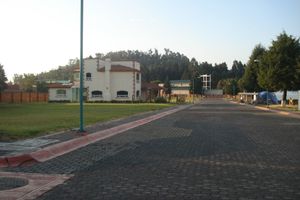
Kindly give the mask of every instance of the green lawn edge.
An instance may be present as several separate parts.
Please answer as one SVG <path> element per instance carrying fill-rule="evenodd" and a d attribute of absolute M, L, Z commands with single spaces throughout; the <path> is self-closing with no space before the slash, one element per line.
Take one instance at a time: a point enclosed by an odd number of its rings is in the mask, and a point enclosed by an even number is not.
<path fill-rule="evenodd" d="M 0 104 L 0 141 L 9 141 L 34 137 L 75 128 L 79 127 L 79 104 L 75 103 L 33 103 L 31 104 Z M 145 103 L 134 104 L 108 103 L 84 103 L 84 125 L 87 126 L 92 125 L 96 123 L 109 121 L 122 118 L 140 113 L 158 110 L 174 106 L 176 104 L 167 104 Z"/>

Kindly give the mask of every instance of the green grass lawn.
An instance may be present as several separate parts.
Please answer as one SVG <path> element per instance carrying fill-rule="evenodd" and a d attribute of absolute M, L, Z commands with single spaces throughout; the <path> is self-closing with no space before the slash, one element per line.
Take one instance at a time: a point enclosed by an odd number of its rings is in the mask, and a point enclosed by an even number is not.
<path fill-rule="evenodd" d="M 30 137 L 73 128 L 79 127 L 79 104 L 69 103 L 61 104 L 63 103 L 37 103 L 35 104 L 0 104 L 0 141 L 4 141 Z M 172 106 L 171 104 L 97 104 L 93 104 L 84 104 L 84 125 L 90 125 L 99 122 L 108 121 L 114 119 L 120 118 L 138 113 L 165 108 Z"/>

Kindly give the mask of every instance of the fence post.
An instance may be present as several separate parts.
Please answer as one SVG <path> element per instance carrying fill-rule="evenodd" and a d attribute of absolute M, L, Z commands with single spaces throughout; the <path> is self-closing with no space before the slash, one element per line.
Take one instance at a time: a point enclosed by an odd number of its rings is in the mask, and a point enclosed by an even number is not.
<path fill-rule="evenodd" d="M 11 94 L 11 99 L 10 103 L 14 103 L 14 93 L 13 92 L 9 93 Z"/>
<path fill-rule="evenodd" d="M 300 112 L 300 89 L 298 92 L 298 109 Z"/>

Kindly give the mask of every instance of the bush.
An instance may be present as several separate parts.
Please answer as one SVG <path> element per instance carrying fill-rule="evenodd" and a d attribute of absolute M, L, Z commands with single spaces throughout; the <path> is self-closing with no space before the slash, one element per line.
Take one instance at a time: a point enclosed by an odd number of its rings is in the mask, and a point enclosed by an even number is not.
<path fill-rule="evenodd" d="M 155 103 L 167 103 L 167 100 L 163 97 L 158 97 L 155 99 Z"/>
<path fill-rule="evenodd" d="M 186 100 L 184 96 L 181 96 L 177 97 L 177 103 L 185 103 Z"/>

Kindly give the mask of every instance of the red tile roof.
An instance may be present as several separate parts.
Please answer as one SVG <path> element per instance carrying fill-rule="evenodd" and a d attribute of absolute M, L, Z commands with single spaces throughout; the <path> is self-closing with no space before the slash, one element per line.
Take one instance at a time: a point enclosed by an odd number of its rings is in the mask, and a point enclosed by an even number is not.
<path fill-rule="evenodd" d="M 158 84 L 152 83 L 142 82 L 142 85 L 141 86 L 142 90 L 147 90 L 152 89 L 159 90 L 164 88 L 162 86 L 161 88 Z"/>
<path fill-rule="evenodd" d="M 65 85 L 67 84 L 52 83 L 50 84 L 48 84 L 48 88 L 70 88 L 73 86 L 71 84 Z"/>
<path fill-rule="evenodd" d="M 111 65 L 111 70 L 109 71 L 114 72 L 140 72 L 139 70 L 129 67 L 128 67 L 121 65 Z M 99 72 L 105 72 L 105 67 L 101 67 L 103 68 L 98 69 Z"/>

